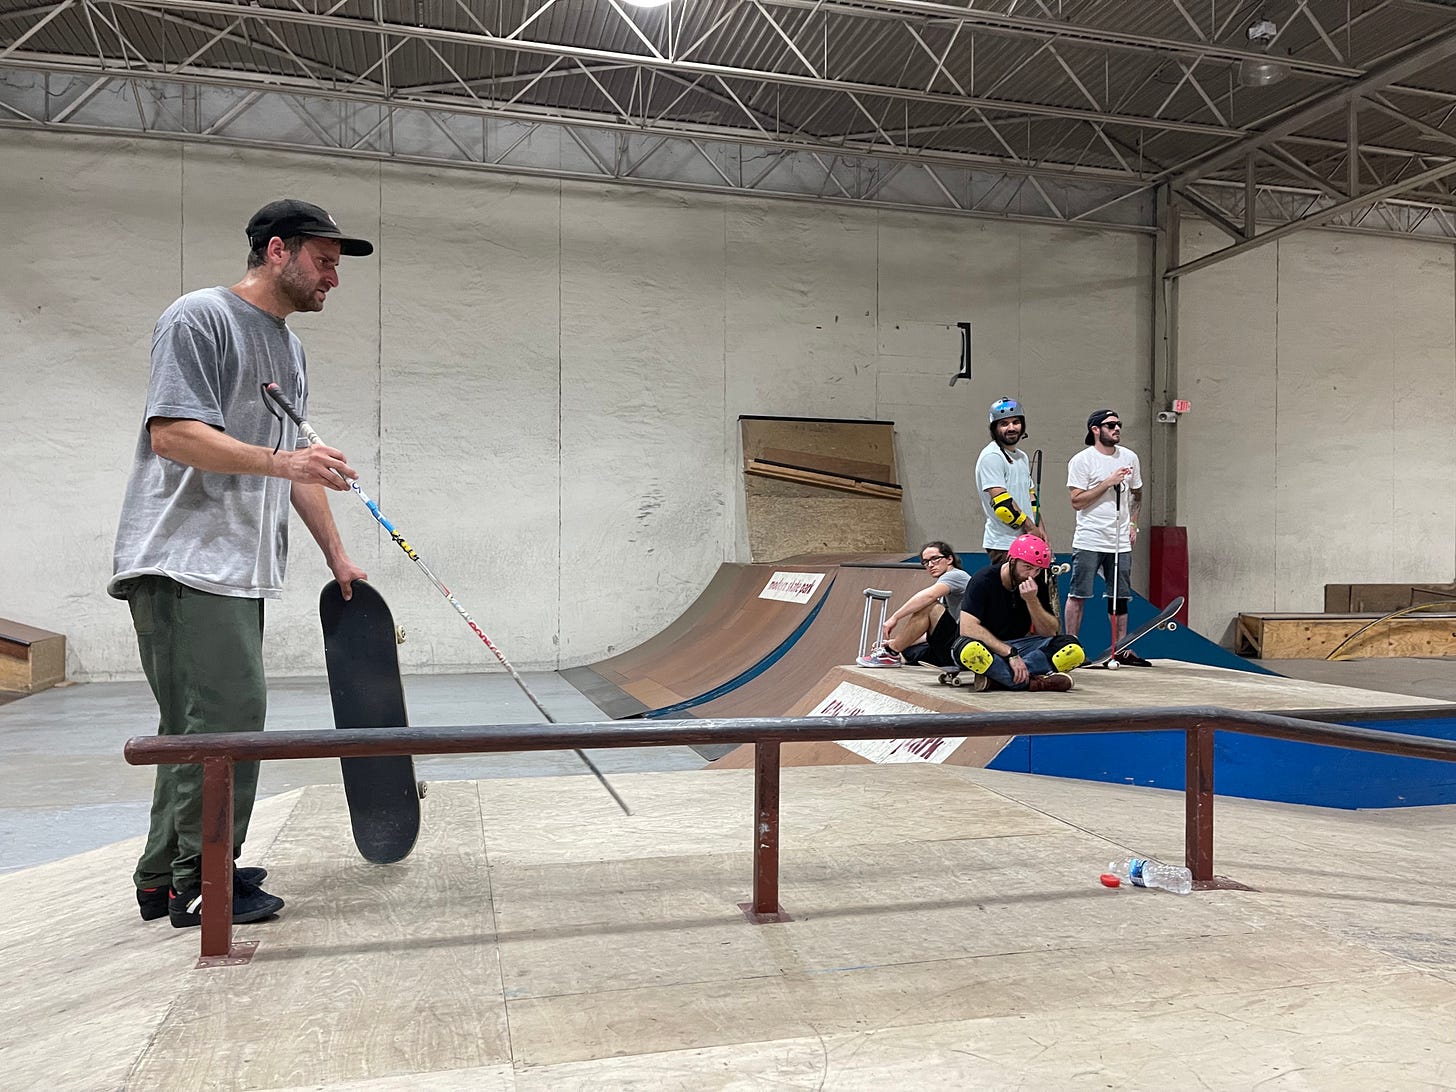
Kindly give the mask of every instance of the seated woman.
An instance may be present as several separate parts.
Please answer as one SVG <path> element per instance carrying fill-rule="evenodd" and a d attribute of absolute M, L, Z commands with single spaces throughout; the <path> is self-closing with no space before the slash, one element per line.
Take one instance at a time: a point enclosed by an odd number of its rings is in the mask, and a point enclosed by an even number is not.
<path fill-rule="evenodd" d="M 925 544 L 920 551 L 921 564 L 932 578 L 932 584 L 916 594 L 884 621 L 880 647 L 868 655 L 857 658 L 857 664 L 866 667 L 900 667 L 902 662 L 932 664 L 936 666 L 960 669 L 952 648 L 960 634 L 958 621 L 962 597 L 970 578 L 948 543 L 936 540 Z"/>

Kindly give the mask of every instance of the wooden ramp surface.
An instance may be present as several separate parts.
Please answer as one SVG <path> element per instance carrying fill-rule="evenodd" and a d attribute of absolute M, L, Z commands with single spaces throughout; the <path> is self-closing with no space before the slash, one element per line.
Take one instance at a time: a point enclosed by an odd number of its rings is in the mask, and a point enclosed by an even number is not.
<path fill-rule="evenodd" d="M 719 697 L 687 711 L 698 717 L 784 716 L 813 688 L 830 668 L 839 665 L 853 665 L 856 658 L 866 602 L 864 591 L 869 588 L 891 591 L 890 612 L 929 584 L 924 569 L 914 564 L 898 568 L 841 566 L 820 610 L 806 632 L 796 640 L 783 656 L 760 674 Z M 871 627 L 878 623 L 878 604 L 872 614 Z"/>
<path fill-rule="evenodd" d="M 814 610 L 832 584 L 837 565 L 797 559 L 791 564 L 724 564 L 694 603 L 662 632 L 630 650 L 593 665 L 567 670 L 561 673 L 600 708 L 614 718 L 629 717 L 675 705 L 712 691 L 754 667 L 784 643 Z M 776 573 L 815 573 L 823 577 L 805 603 L 760 597 Z"/>

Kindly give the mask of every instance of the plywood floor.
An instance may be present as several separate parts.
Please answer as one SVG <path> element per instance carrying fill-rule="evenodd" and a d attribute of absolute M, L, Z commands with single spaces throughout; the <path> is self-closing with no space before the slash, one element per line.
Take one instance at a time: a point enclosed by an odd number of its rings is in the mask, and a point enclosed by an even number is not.
<path fill-rule="evenodd" d="M 399 867 L 369 867 L 353 854 L 337 787 L 301 788 L 259 804 L 248 862 L 265 864 L 289 905 L 280 920 L 237 929 L 261 945 L 251 966 L 195 971 L 198 934 L 138 920 L 126 882 L 135 840 L 0 877 L 0 1047 L 9 1088 L 792 1088 L 1166 1086 L 1355 1088 L 1456 1085 L 1456 883 L 1446 866 L 1456 807 L 1355 814 L 1222 798 L 1217 804 L 1217 869 L 1259 890 L 1191 895 L 1101 888 L 1096 879 L 1110 858 L 1129 852 L 1181 857 L 1181 794 L 961 768 L 869 765 L 784 771 L 782 901 L 793 923 L 752 927 L 735 906 L 749 896 L 752 782 L 746 771 L 623 774 L 616 781 L 635 811 L 624 817 L 589 776 L 435 783 L 419 850 Z"/>

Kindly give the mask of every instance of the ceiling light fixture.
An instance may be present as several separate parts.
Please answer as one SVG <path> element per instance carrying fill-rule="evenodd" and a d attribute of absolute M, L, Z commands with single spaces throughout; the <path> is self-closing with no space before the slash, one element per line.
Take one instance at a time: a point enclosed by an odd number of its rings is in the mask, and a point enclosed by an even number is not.
<path fill-rule="evenodd" d="M 670 2 L 670 0 L 628 0 L 626 1 L 636 7 L 647 8 L 654 8 L 664 6 Z"/>
<path fill-rule="evenodd" d="M 1288 67 L 1272 60 L 1242 60 L 1238 69 L 1238 82 L 1245 87 L 1258 87 L 1267 86 L 1281 81 L 1289 74 Z M 1269 20 L 1261 18 L 1252 23 L 1247 30 L 1247 37 L 1251 46 L 1267 54 L 1279 32 L 1277 25 Z"/>

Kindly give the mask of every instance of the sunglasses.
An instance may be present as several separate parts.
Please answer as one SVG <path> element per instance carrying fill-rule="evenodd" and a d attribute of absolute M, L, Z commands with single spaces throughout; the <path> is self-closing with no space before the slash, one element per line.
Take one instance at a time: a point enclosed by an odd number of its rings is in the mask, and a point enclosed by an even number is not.
<path fill-rule="evenodd" d="M 1123 424 L 1119 421 L 1113 421 L 1111 422 L 1102 422 L 1099 427 L 1110 429 L 1120 429 Z"/>
<path fill-rule="evenodd" d="M 940 560 L 950 560 L 944 555 L 935 555 L 928 558 L 922 558 L 920 564 L 927 569 L 933 562 Z"/>

